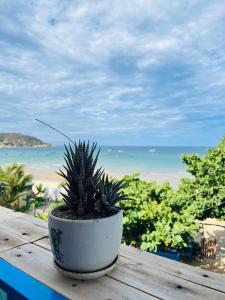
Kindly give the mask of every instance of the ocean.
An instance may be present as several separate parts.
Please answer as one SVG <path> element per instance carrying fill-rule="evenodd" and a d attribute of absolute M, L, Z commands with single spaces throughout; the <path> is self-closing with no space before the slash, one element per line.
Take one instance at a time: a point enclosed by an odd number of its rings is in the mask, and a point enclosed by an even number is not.
<path fill-rule="evenodd" d="M 99 158 L 99 166 L 103 166 L 106 171 L 113 176 L 122 176 L 126 174 L 139 173 L 143 178 L 161 181 L 170 180 L 175 181 L 179 178 L 187 175 L 185 170 L 185 166 L 182 162 L 181 158 L 181 154 L 196 153 L 200 155 L 204 155 L 208 148 L 204 147 L 165 147 L 153 146 L 149 147 L 113 146 L 102 146 Z M 50 148 L 0 148 L 0 165 L 4 166 L 14 162 L 23 164 L 33 172 L 54 172 L 59 170 L 63 163 L 64 146 L 57 146 Z"/>

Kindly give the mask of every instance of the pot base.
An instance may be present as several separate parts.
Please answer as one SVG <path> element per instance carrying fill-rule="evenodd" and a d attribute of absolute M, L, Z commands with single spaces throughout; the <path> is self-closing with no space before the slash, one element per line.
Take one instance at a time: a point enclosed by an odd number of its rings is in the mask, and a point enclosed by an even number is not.
<path fill-rule="evenodd" d="M 108 266 L 102 269 L 96 271 L 90 272 L 77 272 L 65 269 L 58 265 L 56 261 L 54 259 L 54 266 L 59 272 L 65 276 L 73 279 L 82 280 L 89 280 L 98 278 L 103 276 L 113 270 L 118 260 L 118 255 L 115 260 Z"/>

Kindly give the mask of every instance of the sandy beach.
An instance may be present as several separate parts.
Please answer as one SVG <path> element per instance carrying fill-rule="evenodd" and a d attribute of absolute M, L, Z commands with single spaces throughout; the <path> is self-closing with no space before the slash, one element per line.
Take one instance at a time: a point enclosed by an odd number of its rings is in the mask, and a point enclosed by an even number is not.
<path fill-rule="evenodd" d="M 33 178 L 34 185 L 42 183 L 43 185 L 49 189 L 56 189 L 61 182 L 63 181 L 62 178 L 56 172 L 52 171 L 41 172 L 33 169 L 26 168 L 26 173 L 32 174 Z M 178 185 L 181 178 L 186 177 L 190 177 L 187 173 L 183 172 L 174 172 L 173 174 L 169 173 L 155 173 L 151 172 L 151 173 L 146 174 L 142 174 L 141 173 L 140 178 L 147 181 L 155 181 L 159 183 L 169 182 L 172 186 L 176 188 Z M 119 179 L 121 179 L 125 174 L 117 172 L 118 173 L 108 171 L 108 174 L 113 177 Z M 132 174 L 127 174 L 130 175 Z"/>

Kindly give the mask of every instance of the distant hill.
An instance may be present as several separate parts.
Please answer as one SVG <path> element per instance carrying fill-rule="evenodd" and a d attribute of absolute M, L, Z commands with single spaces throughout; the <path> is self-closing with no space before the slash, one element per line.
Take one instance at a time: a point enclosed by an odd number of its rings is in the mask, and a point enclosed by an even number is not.
<path fill-rule="evenodd" d="M 49 147 L 52 145 L 42 142 L 41 140 L 31 136 L 25 135 L 18 133 L 0 133 L 0 148 L 3 147 Z"/>

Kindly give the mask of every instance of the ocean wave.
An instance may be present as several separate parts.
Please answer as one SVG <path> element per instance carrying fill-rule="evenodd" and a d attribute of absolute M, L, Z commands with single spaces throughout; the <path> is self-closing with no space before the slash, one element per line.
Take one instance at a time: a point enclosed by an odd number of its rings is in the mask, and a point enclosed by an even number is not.
<path fill-rule="evenodd" d="M 148 152 L 153 153 L 157 152 L 156 151 L 156 149 L 149 149 Z"/>

